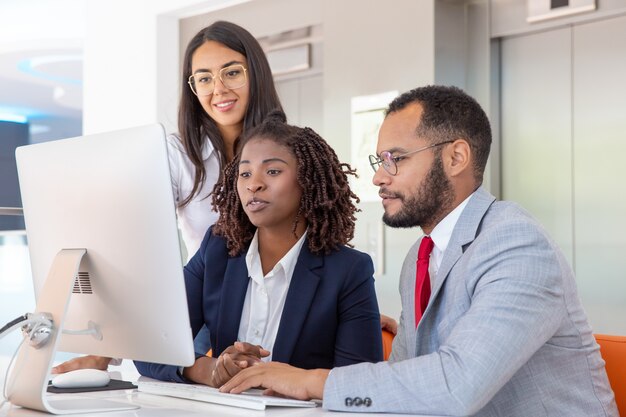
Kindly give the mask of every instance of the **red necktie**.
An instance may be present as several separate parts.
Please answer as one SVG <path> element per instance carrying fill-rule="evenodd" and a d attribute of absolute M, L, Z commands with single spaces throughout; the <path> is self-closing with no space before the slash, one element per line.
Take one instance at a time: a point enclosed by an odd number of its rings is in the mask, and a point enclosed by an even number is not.
<path fill-rule="evenodd" d="M 424 236 L 419 246 L 416 267 L 415 298 L 415 326 L 417 326 L 428 303 L 431 292 L 430 279 L 428 270 L 429 268 L 429 260 L 431 252 L 434 246 L 432 239 L 428 236 Z"/>

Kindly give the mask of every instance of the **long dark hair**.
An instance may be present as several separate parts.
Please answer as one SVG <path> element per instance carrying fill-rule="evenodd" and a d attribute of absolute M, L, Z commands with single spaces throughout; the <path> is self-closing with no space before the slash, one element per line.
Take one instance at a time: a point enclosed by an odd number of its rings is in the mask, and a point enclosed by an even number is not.
<path fill-rule="evenodd" d="M 277 108 L 282 109 L 274 84 L 268 61 L 258 41 L 245 29 L 235 24 L 224 21 L 217 21 L 197 33 L 188 44 L 184 57 L 180 103 L 178 113 L 178 127 L 183 146 L 190 160 L 195 167 L 194 185 L 190 194 L 179 203 L 180 208 L 186 206 L 199 192 L 206 179 L 206 173 L 202 156 L 203 143 L 207 135 L 219 156 L 221 170 L 227 165 L 225 144 L 219 129 L 214 120 L 205 112 L 197 98 L 188 86 L 187 81 L 191 73 L 191 64 L 193 53 L 207 41 L 216 41 L 233 50 L 244 55 L 247 61 L 249 86 L 249 100 L 243 122 L 243 132 L 261 123 L 270 111 Z"/>
<path fill-rule="evenodd" d="M 283 111 L 271 113 L 262 124 L 245 133 L 241 143 L 240 150 L 252 140 L 258 139 L 269 140 L 290 150 L 297 160 L 297 180 L 302 190 L 299 216 L 307 221 L 308 226 L 307 237 L 309 250 L 315 254 L 327 254 L 350 241 L 354 235 L 358 198 L 350 189 L 348 175 L 356 175 L 355 170 L 345 163 L 341 163 L 336 154 L 326 141 L 310 128 L 302 128 L 286 124 Z M 237 182 L 241 152 L 226 167 L 222 178 L 216 184 L 212 194 L 213 204 L 219 213 L 219 218 L 213 228 L 214 234 L 225 237 L 231 257 L 242 253 L 253 238 L 256 228 L 250 221 L 243 209 L 237 190 Z"/>

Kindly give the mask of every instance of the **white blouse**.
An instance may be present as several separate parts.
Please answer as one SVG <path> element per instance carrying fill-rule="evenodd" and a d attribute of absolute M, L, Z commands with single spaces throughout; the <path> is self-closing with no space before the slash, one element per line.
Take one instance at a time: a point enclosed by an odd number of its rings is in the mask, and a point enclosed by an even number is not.
<path fill-rule="evenodd" d="M 218 220 L 218 213 L 214 211 L 211 202 L 211 197 L 208 197 L 219 177 L 220 171 L 219 155 L 207 137 L 202 150 L 202 156 L 206 173 L 205 182 L 198 193 L 186 207 L 177 208 L 178 222 L 182 237 L 187 253 L 187 261 L 196 253 L 208 228 Z M 188 157 L 179 136 L 171 133 L 167 138 L 168 153 L 173 193 L 176 204 L 183 200 L 190 194 L 194 184 L 195 168 Z"/>
<path fill-rule="evenodd" d="M 248 285 L 242 312 L 238 334 L 238 340 L 261 346 L 270 351 L 270 356 L 262 359 L 265 361 L 271 361 L 273 355 L 272 353 L 281 319 L 289 287 L 301 249 L 306 239 L 306 231 L 302 236 L 274 267 L 271 271 L 264 276 L 258 246 L 258 232 L 257 230 L 246 254 L 246 263 L 250 279 Z"/>

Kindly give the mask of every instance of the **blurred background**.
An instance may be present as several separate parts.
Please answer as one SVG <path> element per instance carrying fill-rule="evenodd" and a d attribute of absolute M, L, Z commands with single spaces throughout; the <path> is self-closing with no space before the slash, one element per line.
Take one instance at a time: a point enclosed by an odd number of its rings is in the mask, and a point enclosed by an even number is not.
<path fill-rule="evenodd" d="M 406 251 L 421 234 L 420 229 L 402 230 L 385 228 L 381 223 L 382 206 L 367 190 L 372 172 L 362 168 L 362 154 L 373 153 L 381 109 L 398 93 L 426 84 L 458 85 L 480 101 L 492 120 L 494 142 L 484 186 L 499 198 L 517 201 L 531 211 L 543 224 L 567 256 L 576 273 L 580 296 L 596 333 L 626 334 L 626 191 L 623 183 L 626 167 L 620 157 L 626 153 L 626 0 L 398 0 L 390 1 L 368 0 L 147 0 L 98 2 L 91 0 L 0 0 L 0 207 L 21 207 L 14 155 L 15 146 L 160 122 L 171 132 L 176 131 L 176 113 L 180 84 L 180 64 L 187 41 L 201 28 L 220 18 L 242 25 L 260 40 L 268 55 L 282 101 L 291 123 L 312 127 L 330 142 L 342 160 L 357 166 L 362 179 L 355 185 L 363 196 L 354 245 L 373 256 L 381 312 L 399 318 L 398 276 Z M 23 218 L 0 215 L 0 322 L 5 322 L 35 307 Z M 2 340 L 0 356 L 10 356 L 17 345 L 17 334 L 14 343 Z"/>

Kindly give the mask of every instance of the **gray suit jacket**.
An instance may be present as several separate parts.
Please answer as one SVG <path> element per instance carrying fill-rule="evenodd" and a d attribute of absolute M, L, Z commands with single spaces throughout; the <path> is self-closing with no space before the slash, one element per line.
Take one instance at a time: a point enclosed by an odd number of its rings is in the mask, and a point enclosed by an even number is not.
<path fill-rule="evenodd" d="M 390 361 L 373 364 L 362 364 L 334 369 L 327 380 L 324 393 L 324 408 L 349 411 L 517 417 L 558 416 L 619 416 L 606 374 L 603 361 L 578 297 L 573 274 L 560 251 L 538 223 L 516 204 L 508 202 L 496 202 L 494 197 L 480 187 L 471 198 L 456 224 L 435 280 L 429 304 L 416 330 L 413 316 L 416 255 L 419 241 L 410 249 L 402 269 L 400 284 L 402 314 Z"/>

